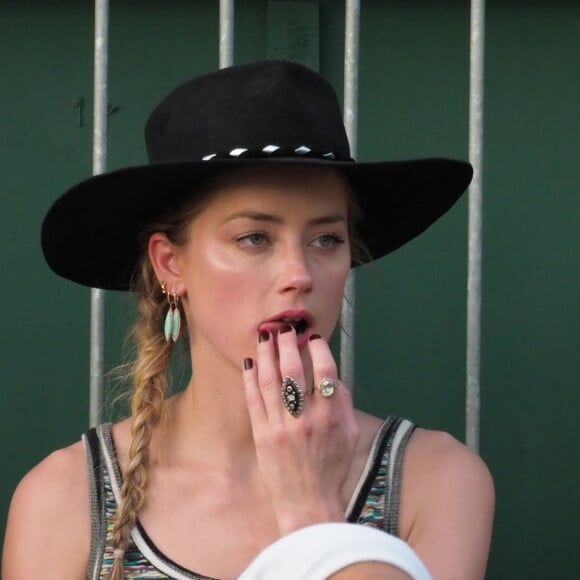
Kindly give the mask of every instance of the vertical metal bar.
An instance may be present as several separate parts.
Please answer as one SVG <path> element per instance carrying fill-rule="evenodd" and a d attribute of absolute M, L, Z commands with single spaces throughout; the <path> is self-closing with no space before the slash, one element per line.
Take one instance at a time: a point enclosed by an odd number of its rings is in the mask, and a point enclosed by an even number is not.
<path fill-rule="evenodd" d="M 360 2 L 353 0 L 346 0 L 345 17 L 345 46 L 344 69 L 344 121 L 351 148 L 351 156 L 356 159 L 357 151 L 358 94 L 359 44 Z M 352 389 L 354 389 L 354 379 L 355 297 L 355 271 L 351 270 L 346 284 L 341 313 L 340 370 L 341 379 Z"/>
<path fill-rule="evenodd" d="M 107 146 L 107 102 L 108 36 L 108 0 L 95 0 L 94 86 L 93 171 L 95 175 L 103 172 L 106 168 Z M 104 290 L 93 288 L 91 292 L 90 364 L 90 425 L 95 426 L 103 420 L 103 397 L 104 327 Z"/>
<path fill-rule="evenodd" d="M 234 45 L 234 0 L 220 0 L 220 27 L 219 50 L 219 67 L 221 68 L 233 65 Z"/>
<path fill-rule="evenodd" d="M 469 123 L 469 158 L 474 168 L 474 177 L 469 189 L 468 256 L 467 305 L 466 391 L 466 444 L 475 451 L 479 451 L 480 425 L 480 362 L 481 310 L 482 206 L 482 165 L 484 90 L 484 0 L 472 0 L 471 6 L 470 53 L 470 100 Z"/>

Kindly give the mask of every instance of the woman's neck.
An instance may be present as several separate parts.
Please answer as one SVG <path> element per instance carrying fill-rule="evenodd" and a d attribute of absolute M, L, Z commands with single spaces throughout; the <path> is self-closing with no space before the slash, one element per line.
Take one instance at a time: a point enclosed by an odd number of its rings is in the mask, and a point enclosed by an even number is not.
<path fill-rule="evenodd" d="M 195 366 L 194 374 L 187 387 L 180 393 L 167 401 L 167 419 L 163 446 L 171 456 L 179 457 L 185 460 L 194 460 L 231 463 L 255 454 L 249 418 L 241 379 L 241 375 L 235 379 L 223 372 L 204 372 L 204 368 Z"/>

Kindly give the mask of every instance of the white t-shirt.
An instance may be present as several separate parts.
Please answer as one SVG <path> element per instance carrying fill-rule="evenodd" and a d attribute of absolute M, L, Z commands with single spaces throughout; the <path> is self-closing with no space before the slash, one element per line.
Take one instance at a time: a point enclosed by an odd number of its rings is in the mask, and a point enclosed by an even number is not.
<path fill-rule="evenodd" d="M 238 580 L 326 580 L 329 576 L 354 563 L 371 561 L 387 563 L 404 571 L 414 580 L 433 580 L 424 564 L 410 546 L 399 538 L 373 527 L 351 523 L 322 523 L 303 528 L 281 538 L 262 551 L 250 564 L 240 576 Z"/>

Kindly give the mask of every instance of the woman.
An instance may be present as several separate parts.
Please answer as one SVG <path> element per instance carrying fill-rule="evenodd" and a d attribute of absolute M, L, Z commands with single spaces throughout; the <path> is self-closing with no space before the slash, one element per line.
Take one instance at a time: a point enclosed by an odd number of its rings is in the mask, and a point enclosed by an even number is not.
<path fill-rule="evenodd" d="M 336 95 L 328 82 L 309 69 L 292 62 L 268 61 L 227 68 L 186 82 L 166 97 L 151 113 L 145 130 L 149 164 L 93 177 L 73 187 L 54 203 L 43 222 L 42 245 L 47 262 L 57 274 L 86 286 L 136 292 L 140 314 L 133 333 L 136 340 L 131 417 L 112 425 L 104 425 L 85 434 L 82 441 L 52 454 L 24 477 L 13 497 L 5 541 L 3 573 L 5 580 L 28 578 L 237 578 L 263 550 L 308 527 L 326 523 L 358 523 L 380 529 L 408 544 L 434 579 L 483 579 L 490 543 L 494 496 L 491 477 L 482 459 L 448 434 L 420 428 L 400 417 L 377 418 L 354 408 L 348 386 L 341 381 L 328 343 L 338 319 L 349 268 L 386 255 L 422 232 L 452 206 L 469 184 L 472 168 L 465 162 L 443 159 L 362 163 L 352 161 Z M 187 386 L 176 395 L 168 396 L 168 372 L 173 348 L 181 336 L 190 353 L 192 371 Z M 361 563 L 358 577 L 377 577 L 375 563 Z M 54 528 L 66 512 L 66 525 Z M 336 577 L 356 570 L 344 567 Z"/>

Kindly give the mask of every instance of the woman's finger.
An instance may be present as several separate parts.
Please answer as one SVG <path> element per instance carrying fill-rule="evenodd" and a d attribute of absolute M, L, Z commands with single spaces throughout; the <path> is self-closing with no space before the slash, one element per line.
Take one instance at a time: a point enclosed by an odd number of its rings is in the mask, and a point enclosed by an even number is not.
<path fill-rule="evenodd" d="M 277 337 L 279 364 L 281 378 L 280 395 L 280 400 L 290 417 L 299 418 L 304 411 L 304 408 L 307 403 L 306 398 L 310 388 L 305 385 L 305 374 L 302 359 L 298 348 L 295 330 L 290 324 L 281 328 Z"/>
<path fill-rule="evenodd" d="M 263 331 L 259 333 L 257 349 L 257 376 L 259 388 L 261 393 L 265 410 L 268 420 L 272 425 L 276 425 L 283 421 L 286 411 L 283 406 L 281 396 L 281 390 L 282 378 L 276 351 L 276 336 L 271 332 L 267 331 Z"/>
<path fill-rule="evenodd" d="M 265 431 L 268 419 L 261 391 L 259 387 L 258 378 L 258 374 L 254 359 L 250 358 L 245 358 L 243 364 L 243 371 L 242 375 L 245 397 L 253 433 L 255 439 L 259 435 Z"/>
<path fill-rule="evenodd" d="M 338 369 L 333 354 L 327 341 L 317 334 L 313 334 L 310 338 L 308 345 L 313 367 L 314 387 L 314 394 L 312 398 L 312 404 L 322 416 L 326 416 L 331 424 L 333 417 L 339 421 L 342 430 L 349 440 L 357 440 L 357 430 L 352 397 L 350 391 L 338 377 Z"/>
<path fill-rule="evenodd" d="M 319 334 L 313 334 L 310 338 L 308 346 L 312 362 L 314 390 L 314 395 L 316 399 L 325 398 L 329 399 L 334 396 L 339 387 L 338 370 L 335 360 L 329 345 Z"/>

